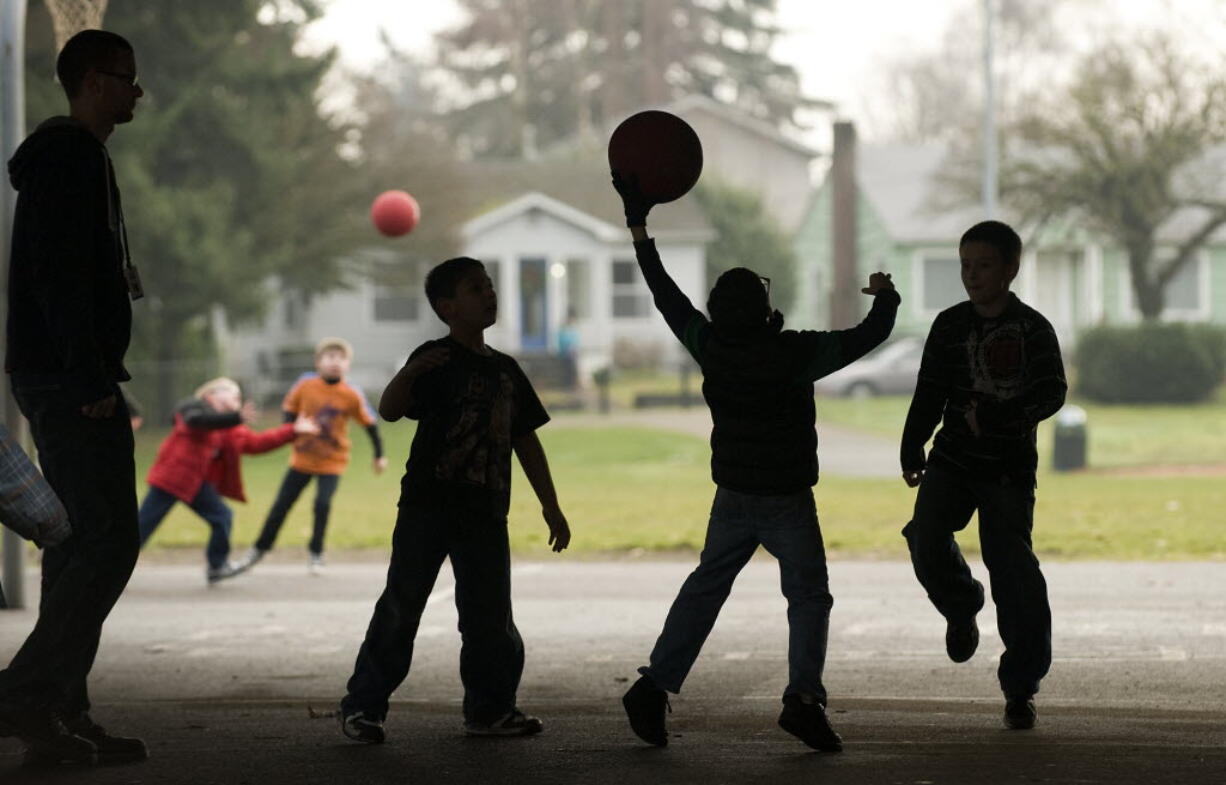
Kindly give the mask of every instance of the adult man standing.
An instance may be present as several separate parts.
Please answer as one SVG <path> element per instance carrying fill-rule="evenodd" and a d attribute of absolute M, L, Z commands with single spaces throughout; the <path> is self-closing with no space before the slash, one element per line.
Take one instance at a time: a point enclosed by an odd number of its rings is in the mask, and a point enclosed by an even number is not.
<path fill-rule="evenodd" d="M 0 735 L 20 736 L 34 761 L 131 761 L 147 757 L 143 741 L 111 736 L 90 718 L 86 680 L 96 655 L 102 624 L 128 581 L 139 552 L 132 429 L 118 383 L 130 378 L 122 363 L 131 333 L 131 299 L 141 296 L 138 276 L 129 261 L 119 192 L 105 143 L 116 126 L 132 120 L 140 89 L 132 45 L 114 33 L 89 29 L 70 38 L 57 58 L 57 75 L 69 101 L 70 116 L 47 119 L 25 140 L 7 166 L 18 196 L 14 219 L 9 288 L 6 365 L 18 405 L 29 422 L 45 476 L 68 510 L 73 532 L 63 544 L 45 550 L 38 621 L 7 669 L 0 671 Z"/>

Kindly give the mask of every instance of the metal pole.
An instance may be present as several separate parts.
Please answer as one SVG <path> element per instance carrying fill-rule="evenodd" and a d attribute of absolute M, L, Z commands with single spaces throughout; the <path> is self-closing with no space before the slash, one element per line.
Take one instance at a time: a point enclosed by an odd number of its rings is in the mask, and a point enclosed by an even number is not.
<path fill-rule="evenodd" d="M 983 19 L 983 67 L 984 89 L 983 120 L 983 143 L 982 196 L 983 207 L 986 219 L 995 219 L 997 214 L 998 182 L 998 163 L 995 85 L 993 63 L 994 46 L 993 25 L 994 14 L 993 0 L 982 0 Z"/>
<path fill-rule="evenodd" d="M 9 161 L 25 134 L 24 99 L 24 51 L 26 0 L 0 0 L 3 4 L 0 10 L 0 154 L 4 162 Z M 19 609 L 24 607 L 24 563 L 25 543 L 14 531 L 6 527 L 0 527 L 3 531 L 3 586 L 8 608 Z M 8 271 L 12 224 L 16 195 L 6 177 L 2 177 L 3 182 L 0 186 L 0 291 L 0 326 L 6 322 Z M 0 380 L 4 422 L 16 439 L 24 431 L 24 426 L 7 380 Z"/>

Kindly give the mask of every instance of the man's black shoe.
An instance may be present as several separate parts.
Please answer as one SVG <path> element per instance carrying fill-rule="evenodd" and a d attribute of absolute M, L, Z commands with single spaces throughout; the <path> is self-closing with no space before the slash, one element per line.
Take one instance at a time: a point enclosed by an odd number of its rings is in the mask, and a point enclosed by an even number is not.
<path fill-rule="evenodd" d="M 1036 707 L 1032 696 L 1007 696 L 1004 717 L 1005 727 L 1012 730 L 1029 730 L 1035 726 L 1037 715 Z"/>
<path fill-rule="evenodd" d="M 59 716 L 45 709 L 36 708 L 22 703 L 0 701 L 0 737 L 17 736 L 36 754 L 45 755 L 59 762 L 91 764 L 97 761 L 97 748 L 93 742 L 70 733 Z"/>
<path fill-rule="evenodd" d="M 667 746 L 666 714 L 671 708 L 666 691 L 659 688 L 648 676 L 644 675 L 633 684 L 623 697 L 622 702 L 633 731 L 640 739 L 652 745 Z"/>
<path fill-rule="evenodd" d="M 967 622 L 957 623 L 951 621 L 947 622 L 946 643 L 946 648 L 949 658 L 956 663 L 960 663 L 968 661 L 976 651 L 979 640 L 979 632 L 975 618 L 971 617 Z"/>
<path fill-rule="evenodd" d="M 66 723 L 67 729 L 76 736 L 91 742 L 97 749 L 96 763 L 106 765 L 122 764 L 142 761 L 148 759 L 148 753 L 145 743 L 138 738 L 124 737 L 111 735 L 101 726 L 94 722 L 86 712 Z M 71 761 L 51 753 L 31 747 L 26 750 L 23 761 L 24 765 L 31 766 L 54 765 Z"/>
<path fill-rule="evenodd" d="M 825 752 L 838 752 L 842 750 L 842 740 L 838 733 L 833 730 L 826 715 L 824 706 L 818 702 L 805 703 L 798 694 L 784 697 L 784 707 L 778 719 L 778 723 L 781 728 L 798 738 L 813 749 Z"/>

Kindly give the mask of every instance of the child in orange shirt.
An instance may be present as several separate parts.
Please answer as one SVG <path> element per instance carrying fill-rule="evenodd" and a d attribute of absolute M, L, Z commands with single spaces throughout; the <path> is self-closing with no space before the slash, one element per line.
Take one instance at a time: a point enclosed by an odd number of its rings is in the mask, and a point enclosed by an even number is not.
<path fill-rule="evenodd" d="M 252 566 L 271 550 L 286 516 L 300 494 L 313 477 L 317 480 L 313 532 L 309 547 L 309 570 L 318 575 L 323 567 L 323 542 L 333 496 L 349 460 L 350 444 L 347 434 L 349 418 L 353 418 L 365 426 L 373 444 L 375 457 L 373 467 L 376 474 L 382 473 L 387 464 L 373 411 L 361 391 L 347 384 L 345 378 L 352 360 L 353 350 L 349 342 L 339 338 L 326 338 L 319 343 L 315 352 L 316 373 L 304 374 L 289 392 L 282 405 L 287 423 L 303 415 L 316 419 L 321 433 L 295 440 L 288 469 L 258 538 L 243 562 L 244 567 Z"/>

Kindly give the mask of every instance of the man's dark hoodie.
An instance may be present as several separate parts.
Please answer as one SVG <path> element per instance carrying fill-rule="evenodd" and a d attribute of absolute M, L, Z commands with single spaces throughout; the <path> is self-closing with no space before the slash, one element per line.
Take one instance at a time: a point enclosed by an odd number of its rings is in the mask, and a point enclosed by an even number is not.
<path fill-rule="evenodd" d="M 125 244 L 120 198 L 109 156 L 103 144 L 80 123 L 65 116 L 47 119 L 22 144 L 7 165 L 11 182 L 18 193 L 13 229 L 9 287 L 6 367 L 16 388 L 38 388 L 62 393 L 67 404 L 84 405 L 114 394 L 114 383 L 131 378 L 122 364 L 131 333 L 131 309 L 124 272 Z"/>

